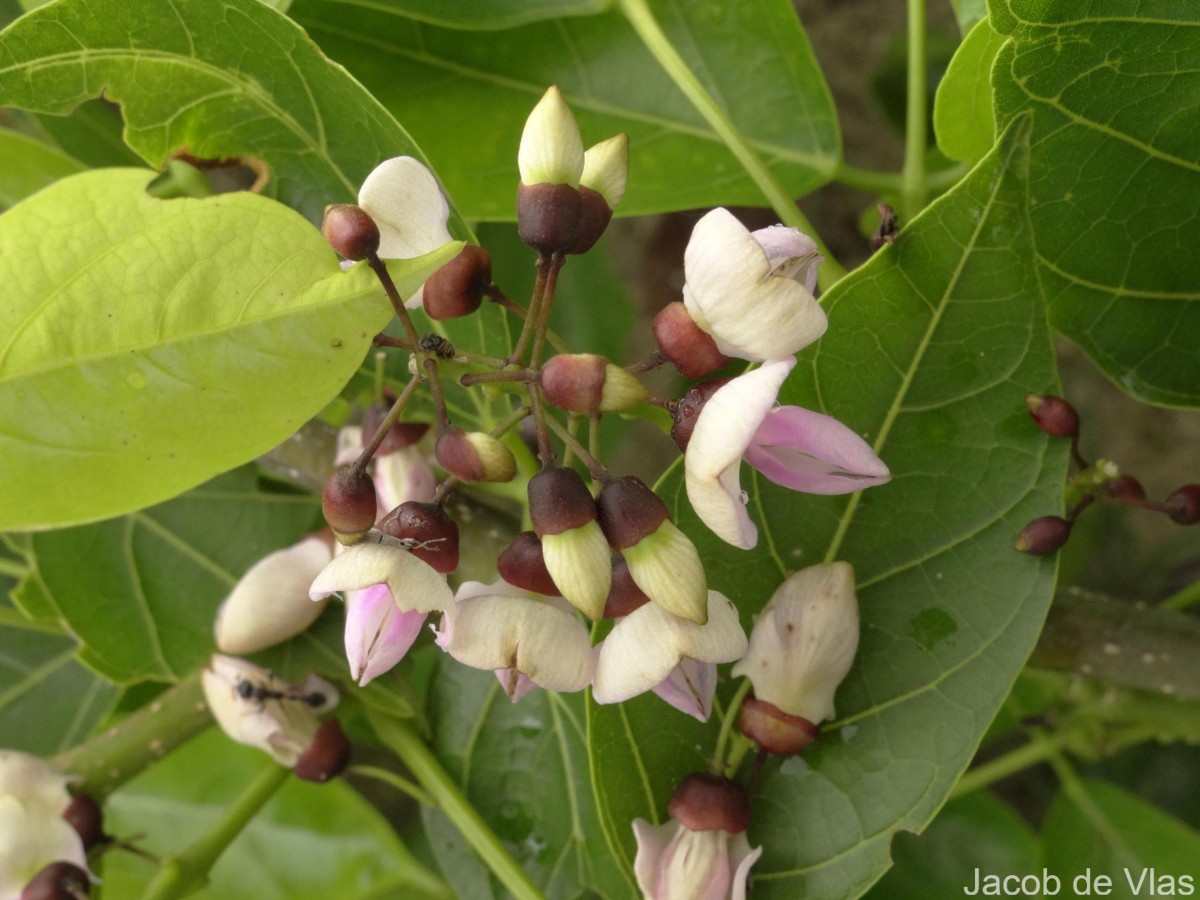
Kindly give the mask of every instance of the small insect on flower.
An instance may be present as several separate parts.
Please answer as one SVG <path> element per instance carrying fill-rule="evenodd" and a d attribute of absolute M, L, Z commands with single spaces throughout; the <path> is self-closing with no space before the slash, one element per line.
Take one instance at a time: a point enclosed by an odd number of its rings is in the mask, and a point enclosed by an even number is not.
<path fill-rule="evenodd" d="M 249 678 L 244 678 L 235 686 L 235 692 L 241 700 L 256 700 L 261 707 L 267 701 L 290 701 L 305 704 L 317 710 L 325 708 L 329 700 L 325 692 L 318 690 L 314 690 L 304 693 L 297 689 L 279 690 L 262 685 L 253 683 Z"/>

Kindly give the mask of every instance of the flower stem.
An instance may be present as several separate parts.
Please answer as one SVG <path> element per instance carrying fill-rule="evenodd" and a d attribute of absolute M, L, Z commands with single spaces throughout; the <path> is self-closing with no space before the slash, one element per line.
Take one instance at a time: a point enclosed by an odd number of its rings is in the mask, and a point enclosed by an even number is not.
<path fill-rule="evenodd" d="M 355 464 L 360 470 L 366 467 L 391 429 L 399 420 L 408 401 L 415 392 L 421 380 L 415 375 L 408 383 L 396 399 L 388 413 L 369 442 L 365 446 Z"/>
<path fill-rule="evenodd" d="M 926 18 L 925 0 L 908 0 L 907 59 L 907 87 L 905 157 L 902 172 L 902 205 L 905 221 L 910 222 L 924 207 L 928 188 L 926 177 L 927 121 L 927 79 L 925 46 Z"/>
<path fill-rule="evenodd" d="M 822 289 L 826 289 L 846 274 L 844 268 L 838 263 L 789 194 L 749 145 L 723 109 L 719 107 L 678 53 L 655 19 L 646 0 L 618 0 L 619 8 L 659 64 L 718 135 L 758 187 L 783 223 L 798 228 L 815 239 L 825 260 L 819 271 L 818 280 Z"/>
<path fill-rule="evenodd" d="M 902 174 L 863 169 L 844 162 L 839 162 L 834 172 L 834 180 L 849 187 L 878 194 L 902 194 L 904 181 Z M 969 168 L 964 162 L 926 174 L 926 187 L 930 192 L 941 193 L 953 186 L 965 175 Z"/>
<path fill-rule="evenodd" d="M 598 458 L 582 445 L 574 435 L 560 423 L 551 417 L 547 416 L 547 423 L 569 449 L 586 465 L 594 480 L 605 484 L 610 478 L 607 468 Z"/>
<path fill-rule="evenodd" d="M 372 715 L 371 720 L 379 737 L 404 763 L 420 784 L 435 800 L 439 808 L 450 820 L 502 884 L 519 900 L 543 900 L 543 894 L 503 846 L 474 807 L 455 784 L 428 747 L 412 730 L 408 724 L 390 717 Z"/>
<path fill-rule="evenodd" d="M 212 717 L 204 700 L 197 671 L 119 722 L 85 743 L 53 758 L 52 764 L 61 771 L 81 776 L 79 790 L 99 802 L 128 779 L 133 777 L 173 749 L 201 732 L 212 723 Z"/>
<path fill-rule="evenodd" d="M 223 852 L 290 776 L 289 770 L 273 763 L 261 771 L 236 800 L 227 808 L 215 825 L 181 855 L 164 857 L 160 870 L 143 895 L 142 900 L 173 900 L 195 893 L 207 884 L 209 871 Z"/>
<path fill-rule="evenodd" d="M 720 774 L 725 770 L 727 762 L 725 758 L 726 747 L 729 741 L 733 726 L 739 717 L 741 705 L 753 686 L 749 678 L 743 678 L 729 704 L 724 716 L 713 756 L 713 763 L 716 774 Z"/>
<path fill-rule="evenodd" d="M 1052 737 L 1045 740 L 1029 742 L 1005 754 L 973 768 L 965 772 L 949 796 L 955 798 L 975 791 L 1034 765 L 1044 762 L 1064 744 L 1075 736 L 1072 731 L 1065 729 L 1059 731 Z"/>
<path fill-rule="evenodd" d="M 422 805 L 429 807 L 435 807 L 436 803 L 429 793 L 413 782 L 389 770 L 380 767 L 364 765 L 356 765 L 348 768 L 346 774 L 366 778 L 371 778 L 391 786 L 410 797 Z"/>

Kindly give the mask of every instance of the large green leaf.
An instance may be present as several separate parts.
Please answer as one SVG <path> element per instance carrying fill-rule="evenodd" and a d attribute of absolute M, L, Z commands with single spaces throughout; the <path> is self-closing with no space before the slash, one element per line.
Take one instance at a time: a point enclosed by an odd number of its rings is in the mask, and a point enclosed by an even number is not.
<path fill-rule="evenodd" d="M 211 883 L 193 897 L 226 900 L 352 900 L 369 897 L 448 898 L 443 883 L 420 868 L 379 813 L 341 780 L 318 786 L 291 778 L 221 856 L 211 872 Z M 263 752 L 234 744 L 215 729 L 188 743 L 112 795 L 106 805 L 105 829 L 119 838 L 136 838 L 136 846 L 156 856 L 180 853 L 216 824 L 227 808 L 270 761 Z M 115 850 L 107 855 L 101 874 L 105 897 L 140 898 L 157 868 L 153 859 Z"/>
<path fill-rule="evenodd" d="M 405 154 L 421 157 L 407 133 L 345 70 L 329 61 L 295 24 L 260 0 L 62 0 L 21 18 L 0 35 L 0 105 L 64 115 L 84 101 L 100 95 L 123 106 L 127 142 L 152 165 L 159 165 L 171 154 L 182 149 L 199 158 L 253 157 L 266 161 L 274 176 L 271 192 L 315 221 L 327 203 L 350 200 L 369 171 L 384 158 Z"/>
<path fill-rule="evenodd" d="M 612 0 L 472 0 L 468 4 L 458 0 L 361 0 L 347 0 L 348 4 L 370 8 L 380 8 L 399 15 L 441 26 L 471 30 L 502 29 L 542 20 L 579 15 L 588 15 L 603 11 L 612 5 Z"/>
<path fill-rule="evenodd" d="M 58 179 L 81 171 L 84 167 L 78 162 L 60 151 L 26 135 L 6 129 L 0 129 L 0 158 L 4 159 L 5 165 L 0 171 L 0 209 L 8 207 Z"/>
<path fill-rule="evenodd" d="M 588 786 L 584 709 L 581 694 L 553 694 L 537 690 L 513 705 L 503 693 L 494 674 L 472 670 L 440 656 L 430 702 L 430 718 L 435 731 L 434 750 L 450 774 L 505 845 L 547 897 L 600 896 L 608 900 L 636 896 L 631 881 L 624 880 L 609 855 Z M 486 870 L 439 812 L 427 810 L 425 817 L 442 870 L 462 897 L 480 898 L 504 895 L 490 891 Z"/>
<path fill-rule="evenodd" d="M 152 172 L 116 169 L 81 174 L 55 184 L 0 216 L 5 252 L 0 258 L 0 283 L 8 285 L 0 310 L 0 468 L 6 475 L 0 491 L 0 529 L 43 527 L 83 522 L 123 513 L 174 495 L 277 445 L 323 407 L 357 368 L 373 336 L 393 314 L 370 272 L 361 265 L 344 274 L 319 233 L 298 214 L 266 198 L 240 192 L 202 200 L 155 200 L 144 191 Z M 426 257 L 396 267 L 402 290 L 412 290 L 456 249 L 450 245 Z"/>
<path fill-rule="evenodd" d="M 502 32 L 472 33 L 437 28 L 352 3 L 305 0 L 294 5 L 292 13 L 333 57 L 347 65 L 410 130 L 436 165 L 464 215 L 476 219 L 514 219 L 517 147 L 526 117 L 549 84 L 558 84 L 574 110 L 588 145 L 625 130 L 632 140 L 629 188 L 619 212 L 629 214 L 730 203 L 761 204 L 762 195 L 699 114 L 670 81 L 619 13 L 547 22 Z M 715 4 L 701 0 L 654 1 L 651 5 L 676 48 L 791 193 L 800 196 L 827 180 L 840 154 L 835 110 L 803 31 L 789 0 L 760 0 Z"/>
<path fill-rule="evenodd" d="M 835 414 L 868 439 L 895 473 L 892 483 L 849 497 L 805 497 L 752 480 L 750 510 L 762 530 L 755 551 L 739 552 L 717 541 L 693 518 L 677 469 L 662 487 L 680 523 L 697 542 L 712 585 L 736 600 L 746 625 L 788 571 L 825 560 L 847 559 L 855 568 L 863 627 L 858 659 L 838 695 L 838 718 L 802 757 L 768 764 L 753 802 L 752 843 L 766 847 L 754 871 L 756 897 L 846 898 L 859 895 L 888 867 L 891 837 L 900 830 L 919 831 L 931 820 L 971 756 L 1034 644 L 1052 593 L 1054 564 L 1014 552 L 1011 542 L 1025 522 L 1059 508 L 1066 449 L 1036 430 L 1025 411 L 1025 394 L 1054 389 L 1053 355 L 1029 249 L 1024 203 L 1028 129 L 1018 122 L 970 176 L 911 223 L 894 244 L 828 292 L 829 333 L 804 354 L 781 400 Z M 595 707 L 590 712 L 594 775 L 606 827 L 618 854 L 632 860 L 631 818 L 660 819 L 675 783 L 712 753 L 714 728 L 692 737 L 692 722 L 662 728 L 663 708 L 650 700 L 623 708 Z"/>
<path fill-rule="evenodd" d="M 1004 38 L 995 32 L 986 19 L 977 23 L 958 48 L 937 88 L 933 116 L 938 147 L 949 158 L 973 163 L 982 158 L 993 146 L 995 135 L 995 118 L 992 106 L 990 71 Z"/>
<path fill-rule="evenodd" d="M 213 649 L 212 623 L 216 609 L 242 572 L 263 556 L 298 539 L 320 520 L 315 497 L 262 492 L 252 471 L 243 468 L 173 500 L 126 517 L 80 527 L 35 533 L 32 542 L 38 573 L 69 628 L 83 643 L 79 658 L 111 680 L 126 683 L 149 679 L 174 681 L 202 666 Z"/>
<path fill-rule="evenodd" d="M 1112 897 L 1193 896 L 1200 876 L 1195 867 L 1200 855 L 1200 832 L 1112 784 L 1099 781 L 1079 783 L 1075 792 L 1061 791 L 1043 822 L 1043 864 L 1062 881 L 1061 896 L 1103 895 L 1097 884 L 1110 889 Z M 1092 887 L 1080 878 L 1086 875 Z M 1099 878 L 1108 878 L 1106 886 Z"/>
<path fill-rule="evenodd" d="M 1192 224 L 1200 213 L 1200 141 L 1196 141 L 1200 71 L 1191 61 L 1200 51 L 1200 4 L 1152 2 L 1126 6 L 1078 0 L 1050 4 L 1036 0 L 993 0 L 990 12 L 995 30 L 1010 37 L 992 69 L 999 128 L 1027 111 L 1033 112 L 1030 161 L 1030 219 L 1039 274 L 1055 327 L 1078 344 L 1118 386 L 1147 402 L 1179 406 L 1200 406 L 1200 257 L 1195 253 Z"/>

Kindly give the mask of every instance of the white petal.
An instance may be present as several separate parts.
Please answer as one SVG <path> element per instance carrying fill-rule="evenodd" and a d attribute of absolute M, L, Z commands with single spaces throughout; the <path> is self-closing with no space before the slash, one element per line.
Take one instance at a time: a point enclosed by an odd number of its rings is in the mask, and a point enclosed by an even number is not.
<path fill-rule="evenodd" d="M 621 133 L 588 148 L 584 156 L 585 161 L 584 168 L 580 181 L 581 185 L 596 191 L 602 195 L 610 209 L 615 209 L 623 198 L 627 183 L 629 152 L 628 134 Z"/>
<path fill-rule="evenodd" d="M 577 187 L 584 167 L 584 149 L 576 120 L 557 87 L 552 85 L 545 93 L 528 118 L 524 127 L 518 153 L 518 164 L 521 182 L 527 185 L 542 183 L 567 184 Z"/>
<path fill-rule="evenodd" d="M 749 549 L 757 543 L 757 530 L 746 512 L 740 484 L 741 460 L 762 421 L 774 406 L 780 388 L 795 364 L 795 358 L 789 358 L 765 362 L 760 368 L 734 379 L 716 391 L 705 404 L 696 422 L 685 456 L 685 483 L 690 503 L 701 520 L 718 536 L 737 547 Z"/>
<path fill-rule="evenodd" d="M 10 750 L 0 750 L 0 796 L 10 795 L 18 799 L 25 807 L 43 809 L 48 815 L 58 816 L 66 809 L 71 800 L 67 787 L 70 779 L 38 757 L 20 751 Z"/>
<path fill-rule="evenodd" d="M 81 840 L 74 828 L 62 818 L 37 805 L 27 806 L 14 796 L 0 795 L 0 898 L 7 900 L 18 900 L 26 884 L 45 866 L 57 860 L 69 861 L 87 872 L 87 864 Z"/>
<path fill-rule="evenodd" d="M 620 702 L 652 689 L 667 677 L 684 657 L 706 662 L 721 663 L 739 659 L 746 650 L 747 639 L 739 624 L 737 610 L 727 598 L 715 591 L 708 591 L 708 624 L 698 625 L 671 615 L 653 603 L 644 605 L 617 623 L 599 649 L 593 688 L 593 699 L 602 704 Z"/>
<path fill-rule="evenodd" d="M 436 492 L 437 479 L 429 463 L 419 447 L 414 445 L 386 454 L 376 456 L 373 476 L 381 510 L 385 513 L 407 501 L 431 502 Z"/>
<path fill-rule="evenodd" d="M 453 596 L 444 577 L 423 561 L 400 548 L 364 540 L 351 546 L 337 556 L 315 579 L 310 589 L 310 598 L 317 599 L 338 592 L 359 590 L 381 583 L 387 584 L 397 605 L 400 610 L 426 612 L 446 609 L 453 603 Z"/>
<path fill-rule="evenodd" d="M 664 852 L 676 834 L 684 826 L 672 819 L 661 825 L 655 826 L 640 818 L 636 818 L 632 824 L 637 845 L 637 852 L 634 865 L 637 883 L 645 898 L 655 900 L 653 893 L 654 882 Z"/>
<path fill-rule="evenodd" d="M 822 335 L 828 324 L 823 309 L 802 285 L 783 275 L 773 275 L 771 263 L 760 244 L 728 210 L 718 208 L 705 215 L 697 224 L 685 252 L 685 273 L 684 304 L 698 325 L 713 337 L 719 350 L 727 356 L 757 361 L 790 356 Z"/>
<path fill-rule="evenodd" d="M 429 253 L 452 240 L 446 226 L 449 212 L 448 204 L 433 174 L 413 157 L 401 156 L 384 161 L 368 175 L 359 192 L 358 203 L 378 225 L 381 237 L 378 254 L 381 259 L 410 259 Z"/>
<path fill-rule="evenodd" d="M 222 652 L 236 654 L 252 653 L 282 642 L 304 631 L 323 612 L 324 604 L 311 602 L 308 593 L 310 583 L 333 558 L 331 545 L 314 536 L 262 558 L 244 574 L 219 609 L 214 627 L 217 646 Z"/>
<path fill-rule="evenodd" d="M 570 603 L 594 621 L 601 618 L 611 584 L 611 549 L 597 521 L 593 520 L 573 529 L 554 535 L 545 535 L 541 540 L 545 565 L 554 583 Z"/>
<path fill-rule="evenodd" d="M 688 537 L 669 520 L 664 520 L 656 530 L 634 545 L 622 551 L 632 580 L 652 601 L 671 614 L 701 624 L 706 620 L 708 601 L 706 575 L 697 550 Z"/>
<path fill-rule="evenodd" d="M 548 691 L 580 691 L 591 680 L 593 663 L 588 631 L 573 613 L 567 613 L 553 604 L 524 597 L 497 595 L 472 596 L 455 604 L 448 653 L 466 665 L 481 669 L 516 669 Z"/>

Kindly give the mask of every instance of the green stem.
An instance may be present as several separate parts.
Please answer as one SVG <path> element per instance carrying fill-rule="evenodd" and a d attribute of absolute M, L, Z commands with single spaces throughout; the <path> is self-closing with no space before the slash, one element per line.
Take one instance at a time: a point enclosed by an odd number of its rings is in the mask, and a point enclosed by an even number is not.
<path fill-rule="evenodd" d="M 347 771 L 347 775 L 369 778 L 388 784 L 410 797 L 422 805 L 429 807 L 437 807 L 434 799 L 418 785 L 389 770 L 378 767 L 365 765 L 350 766 Z"/>
<path fill-rule="evenodd" d="M 99 802 L 120 785 L 140 772 L 175 748 L 201 732 L 213 722 L 200 685 L 200 673 L 196 672 L 163 693 L 115 725 L 83 744 L 54 758 L 51 763 L 61 771 L 80 776 L 79 790 Z"/>
<path fill-rule="evenodd" d="M 372 716 L 371 720 L 380 739 L 394 751 L 497 878 L 519 900 L 543 900 L 543 894 L 509 853 L 475 808 L 454 783 L 431 751 L 406 723 L 385 716 Z"/>
<path fill-rule="evenodd" d="M 904 187 L 904 179 L 901 174 L 863 169 L 840 161 L 833 175 L 833 180 L 853 188 L 874 193 L 900 195 Z M 931 193 L 941 193 L 953 186 L 965 175 L 970 167 L 964 163 L 959 163 L 947 168 L 928 173 L 926 177 L 926 186 Z"/>
<path fill-rule="evenodd" d="M 5 627 L 50 634 L 65 635 L 65 630 L 58 622 L 50 621 L 31 619 L 19 610 L 11 607 L 0 607 L 0 627 Z"/>
<path fill-rule="evenodd" d="M 825 260 L 819 271 L 818 281 L 822 289 L 826 289 L 846 274 L 845 270 L 835 259 L 790 195 L 752 149 L 724 111 L 705 89 L 676 50 L 659 25 L 645 0 L 618 0 L 619 8 L 659 64 L 722 140 L 761 191 L 782 222 L 799 229 L 816 240 Z"/>
<path fill-rule="evenodd" d="M 925 0 L 908 0 L 907 104 L 906 110 L 905 158 L 901 176 L 903 185 L 901 202 L 905 222 L 911 221 L 925 205 L 927 186 L 925 166 L 927 141 L 927 80 L 925 50 L 926 15 Z"/>
<path fill-rule="evenodd" d="M 1046 761 L 1074 736 L 1068 729 L 1058 731 L 1055 735 L 1044 740 L 1028 742 L 1012 751 L 969 770 L 961 778 L 950 794 L 952 799 L 972 792 L 1032 766 Z"/>
<path fill-rule="evenodd" d="M 713 758 L 713 766 L 718 767 L 717 772 L 724 771 L 726 764 L 725 755 L 726 749 L 732 730 L 733 724 L 737 721 L 742 703 L 752 688 L 752 684 L 749 678 L 743 678 L 730 702 L 722 722 Z"/>
<path fill-rule="evenodd" d="M 209 872 L 219 857 L 289 777 L 291 771 L 273 763 L 259 774 L 233 803 L 227 807 L 219 820 L 181 855 L 164 857 L 159 872 L 147 888 L 142 900 L 173 900 L 193 894 L 207 885 Z"/>
<path fill-rule="evenodd" d="M 30 574 L 30 566 L 26 563 L 16 560 L 0 557 L 0 576 L 7 576 L 19 580 Z"/>

